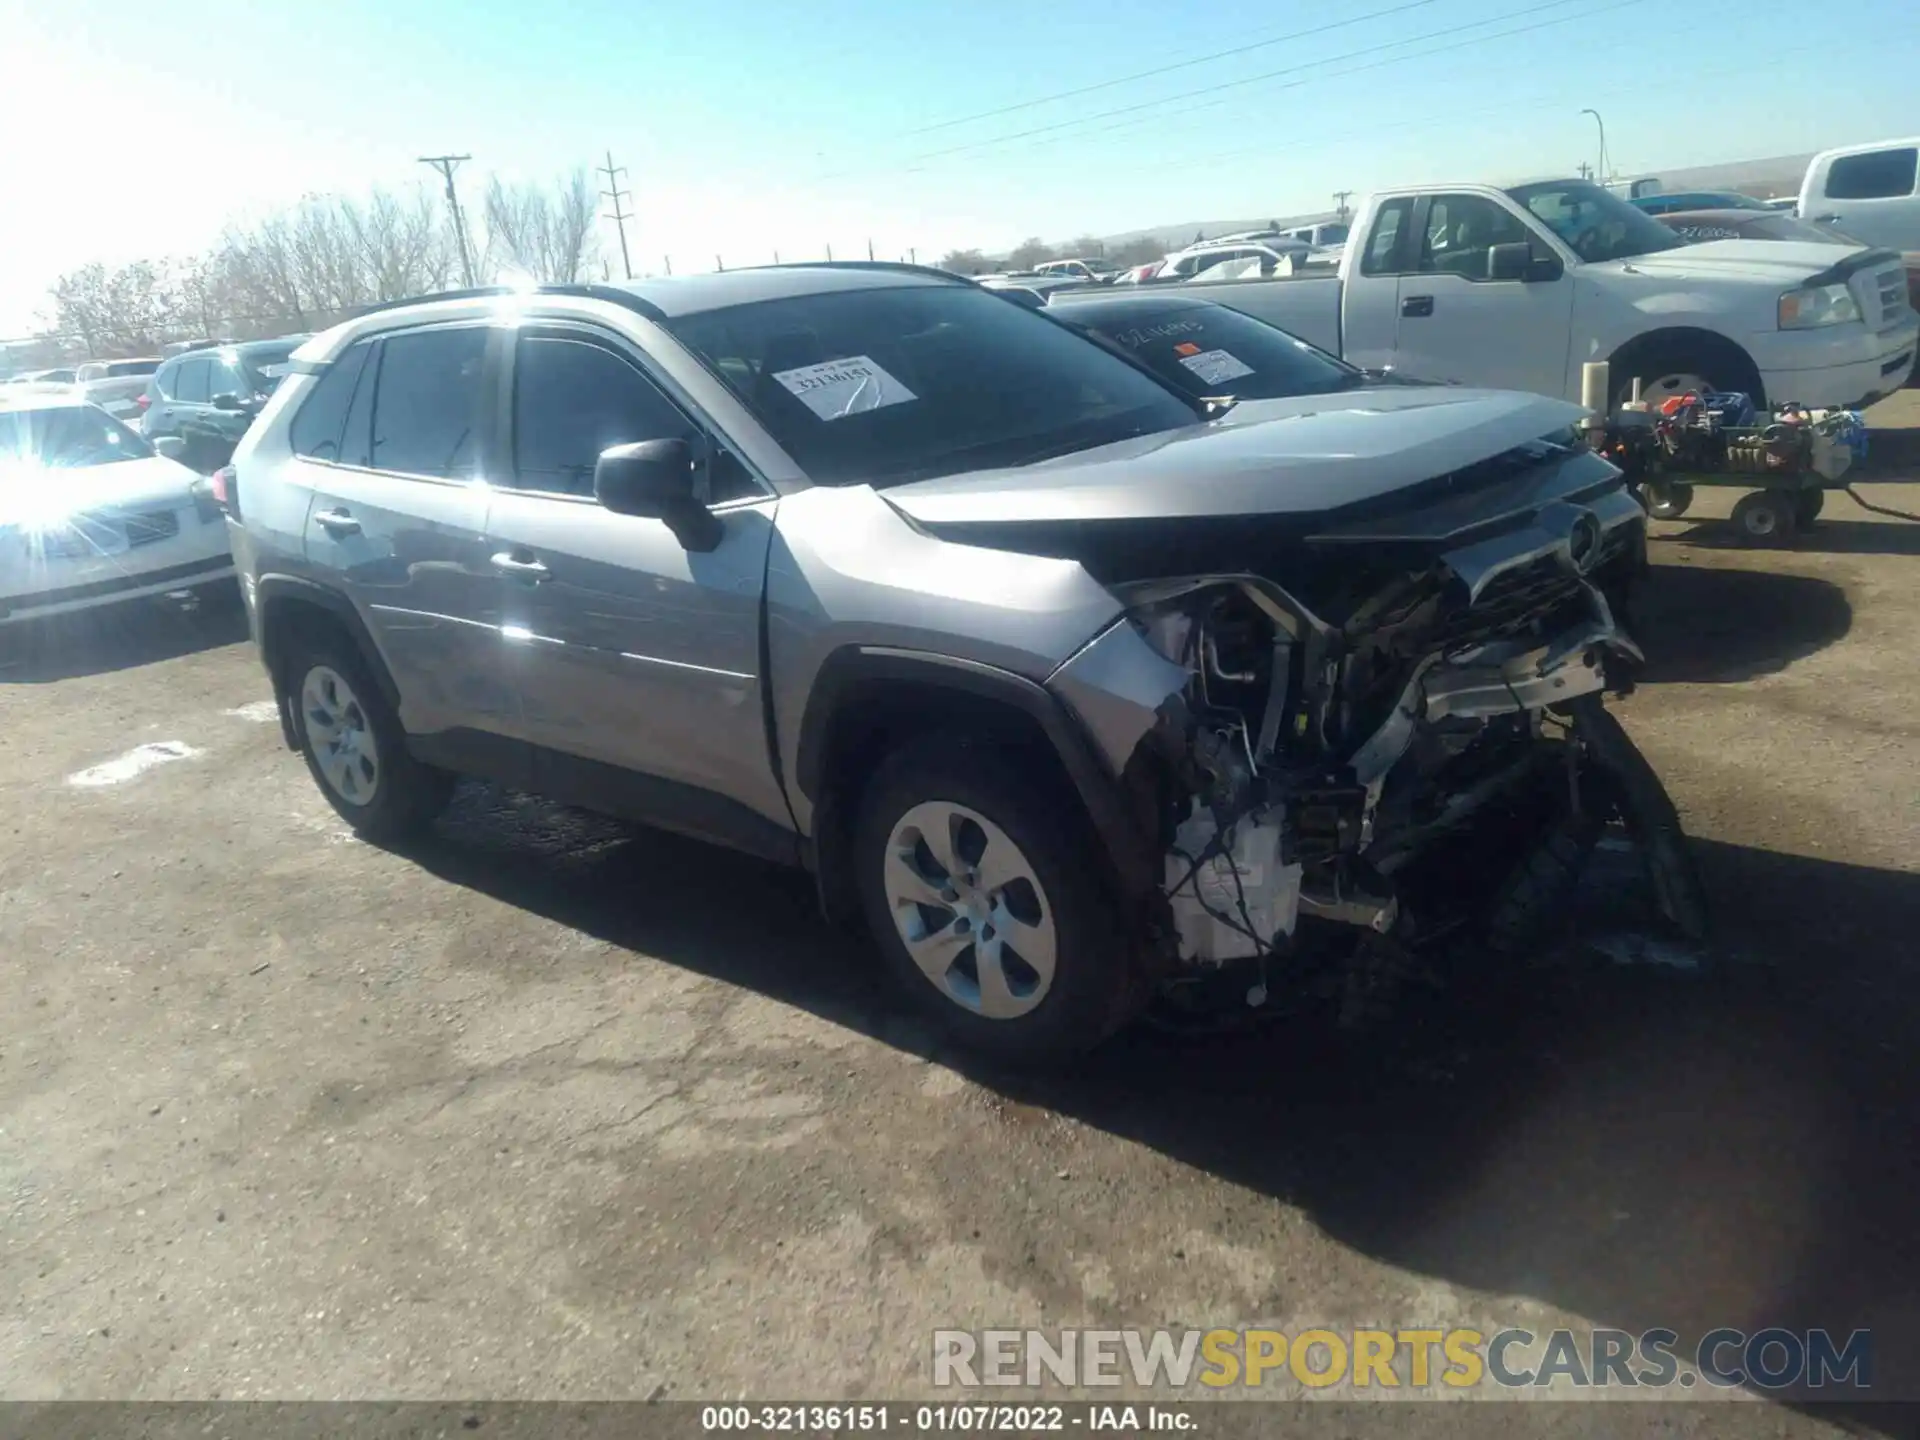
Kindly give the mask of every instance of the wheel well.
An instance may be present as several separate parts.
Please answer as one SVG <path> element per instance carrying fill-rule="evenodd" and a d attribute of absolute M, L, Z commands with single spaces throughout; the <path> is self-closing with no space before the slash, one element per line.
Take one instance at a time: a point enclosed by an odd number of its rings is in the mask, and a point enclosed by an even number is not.
<path fill-rule="evenodd" d="M 868 783 L 883 758 L 907 743 L 933 733 L 955 730 L 992 746 L 1003 759 L 1013 755 L 1025 774 L 1091 825 L 1064 765 L 1039 720 L 1017 706 L 963 689 L 910 680 L 880 679 L 856 682 L 839 696 L 820 757 L 811 846 L 823 907 L 831 920 L 854 921 L 860 912 L 850 861 L 851 842 Z"/>
<path fill-rule="evenodd" d="M 350 608 L 344 615 L 334 603 L 300 592 L 290 593 L 267 591 L 259 601 L 262 658 L 278 694 L 285 695 L 291 684 L 284 671 L 289 656 L 302 641 L 344 640 L 363 658 L 388 703 L 398 710 L 399 696 L 385 665 Z"/>
<path fill-rule="evenodd" d="M 1757 408 L 1766 404 L 1760 375 L 1750 356 L 1739 344 L 1713 331 L 1695 327 L 1670 327 L 1637 336 L 1616 350 L 1609 360 L 1610 386 L 1617 396 L 1637 375 L 1643 379 L 1652 378 L 1647 369 L 1662 363 L 1674 363 L 1666 358 L 1675 355 L 1698 356 L 1705 361 L 1717 361 L 1739 379 L 1737 387 L 1749 395 Z"/>

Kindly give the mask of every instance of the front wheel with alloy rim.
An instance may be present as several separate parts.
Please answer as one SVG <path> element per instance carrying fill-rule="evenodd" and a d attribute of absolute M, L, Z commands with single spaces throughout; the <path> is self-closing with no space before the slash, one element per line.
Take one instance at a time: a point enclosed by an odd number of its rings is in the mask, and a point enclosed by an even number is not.
<path fill-rule="evenodd" d="M 286 671 L 300 749 L 322 794 L 358 835 L 371 839 L 395 839 L 424 827 L 443 809 L 452 789 L 453 777 L 422 764 L 409 755 L 399 721 L 357 656 L 329 641 L 320 641 L 293 657 Z"/>
<path fill-rule="evenodd" d="M 1133 1008 L 1132 968 L 1090 835 L 1080 834 L 1068 803 L 1008 760 L 961 737 L 935 737 L 893 753 L 870 782 L 857 825 L 852 861 L 868 926 L 896 978 L 915 1005 L 965 1047 L 1014 1063 L 1035 1064 L 1066 1058 L 1097 1044 L 1128 1018 Z"/>

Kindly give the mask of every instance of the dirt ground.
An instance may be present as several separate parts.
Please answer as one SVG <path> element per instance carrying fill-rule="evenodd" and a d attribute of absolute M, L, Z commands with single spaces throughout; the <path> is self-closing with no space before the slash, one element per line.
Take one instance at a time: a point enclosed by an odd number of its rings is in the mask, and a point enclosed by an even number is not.
<path fill-rule="evenodd" d="M 928 1393 L 930 1331 L 941 1326 L 1668 1326 L 1690 1339 L 1715 1326 L 1874 1328 L 1876 1393 L 1920 1397 L 1916 1020 L 1920 1018 L 1919 526 L 1872 518 L 1844 498 L 1790 551 L 1735 548 L 1711 493 L 1686 521 L 1657 526 L 1646 685 L 1620 708 L 1696 835 L 1729 963 L 1716 977 L 1637 963 L 1518 968 L 1404 999 L 1389 1022 L 1358 1037 L 1296 1022 L 1221 1043 L 1128 1035 L 1070 1077 L 1017 1083 L 969 1072 L 898 1017 L 861 949 L 814 919 L 808 882 L 739 857 L 469 786 L 434 839 L 403 855 L 352 841 L 280 740 L 237 618 L 147 606 L 95 626 L 8 640 L 0 672 L 0 1397 L 905 1397 Z M 1889 1409 L 1744 1409 L 1766 1434 L 1899 1429 Z M 1920 512 L 1920 484 L 1875 484 L 1872 498 Z M 1549 1405 L 1542 1426 L 1574 1428 L 1588 1406 Z"/>

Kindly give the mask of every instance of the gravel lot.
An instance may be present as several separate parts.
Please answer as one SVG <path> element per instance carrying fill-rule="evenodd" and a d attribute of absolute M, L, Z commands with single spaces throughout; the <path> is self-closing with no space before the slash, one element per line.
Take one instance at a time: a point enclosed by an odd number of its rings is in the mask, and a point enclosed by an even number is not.
<path fill-rule="evenodd" d="M 867 957 L 814 919 L 808 883 L 745 859 L 469 786 L 434 840 L 403 856 L 351 841 L 280 740 L 237 618 L 144 607 L 100 625 L 8 638 L 0 662 L 0 1213 L 0 1395 L 10 1398 L 893 1396 L 927 1392 L 929 1331 L 948 1325 L 1526 1325 L 1874 1327 L 1877 1390 L 1920 1398 L 1915 1060 L 1920 994 L 1920 681 L 1920 527 L 1873 519 L 1844 499 L 1790 552 L 1738 550 L 1711 521 L 1658 525 L 1648 684 L 1621 708 L 1697 835 L 1731 963 L 1718 977 L 1599 962 L 1518 970 L 1403 998 L 1392 1020 L 1358 1037 L 1299 1022 L 1209 1045 L 1128 1036 L 1071 1078 L 1017 1084 L 955 1068 L 877 995 Z M 1815 1433 L 1842 1418 L 1764 1406 L 1741 1411 L 1769 1433 Z M 1876 499 L 1920 511 L 1920 485 L 1879 485 Z M 1856 1422 L 1893 1430 L 1891 1412 L 1864 1406 Z M 1578 1425 L 1585 1406 L 1552 1406 L 1551 1424 Z"/>

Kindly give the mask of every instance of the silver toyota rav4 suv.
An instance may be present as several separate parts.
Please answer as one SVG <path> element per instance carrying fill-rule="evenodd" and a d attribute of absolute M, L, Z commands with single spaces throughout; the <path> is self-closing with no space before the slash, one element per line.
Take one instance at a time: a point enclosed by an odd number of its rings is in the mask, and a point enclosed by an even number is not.
<path fill-rule="evenodd" d="M 1328 394 L 1233 402 L 1234 355 L 1188 347 L 1217 396 L 1193 397 L 1113 347 L 971 281 L 905 265 L 782 266 L 633 284 L 454 294 L 381 308 L 310 339 L 220 478 L 251 623 L 293 746 L 334 808 L 368 839 L 389 839 L 428 824 L 465 773 L 809 868 L 828 915 L 864 923 L 910 993 L 967 1044 L 1012 1059 L 1052 1058 L 1093 1044 L 1151 1003 L 1185 1012 L 1273 1000 L 1308 975 L 1471 934 L 1483 948 L 1531 943 L 1563 913 L 1584 856 L 1610 824 L 1640 844 L 1658 910 L 1690 932 L 1704 923 L 1676 818 L 1661 786 L 1600 702 L 1638 655 L 1609 605 L 1644 564 L 1644 521 L 1615 469 L 1569 428 L 1583 413 L 1559 400 L 1502 392 L 1351 383 Z"/>

